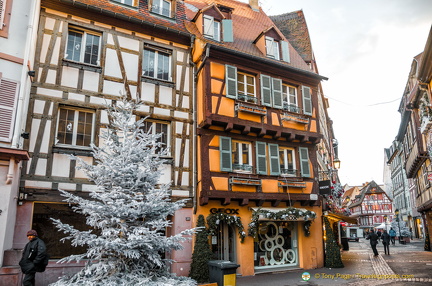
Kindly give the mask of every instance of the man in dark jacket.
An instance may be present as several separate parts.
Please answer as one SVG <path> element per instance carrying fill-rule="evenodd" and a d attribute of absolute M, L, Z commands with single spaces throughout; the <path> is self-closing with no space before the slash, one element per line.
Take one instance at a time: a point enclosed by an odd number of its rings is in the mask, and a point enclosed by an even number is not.
<path fill-rule="evenodd" d="M 384 231 L 381 237 L 384 248 L 384 251 L 386 255 L 390 255 L 389 244 L 390 246 L 390 236 L 387 232 L 387 230 L 384 230 Z"/>
<path fill-rule="evenodd" d="M 38 234 L 35 230 L 31 230 L 27 232 L 27 236 L 29 241 L 24 248 L 22 257 L 19 263 L 22 271 L 25 275 L 23 281 L 23 286 L 35 286 L 35 276 L 36 272 L 43 272 L 45 269 L 44 260 L 46 256 L 46 248 L 45 244 L 42 240 L 38 238 Z"/>
<path fill-rule="evenodd" d="M 371 230 L 369 234 L 366 238 L 368 240 L 370 240 L 370 244 L 372 249 L 374 253 L 374 256 L 378 256 L 378 252 L 376 247 L 378 243 L 378 235 L 373 231 L 375 230 Z"/>

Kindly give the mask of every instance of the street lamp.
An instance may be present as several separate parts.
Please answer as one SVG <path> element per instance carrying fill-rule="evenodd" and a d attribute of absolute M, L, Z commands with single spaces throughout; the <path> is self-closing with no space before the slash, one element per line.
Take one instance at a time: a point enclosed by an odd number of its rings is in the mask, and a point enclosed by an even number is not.
<path fill-rule="evenodd" d="M 334 168 L 336 169 L 340 169 L 340 167 L 341 161 L 337 158 L 336 157 L 333 161 Z"/>
<path fill-rule="evenodd" d="M 396 221 L 398 224 L 399 233 L 398 238 L 400 244 L 401 242 L 401 232 L 400 228 L 399 215 L 399 211 L 397 208 L 395 211 L 396 219 Z"/>

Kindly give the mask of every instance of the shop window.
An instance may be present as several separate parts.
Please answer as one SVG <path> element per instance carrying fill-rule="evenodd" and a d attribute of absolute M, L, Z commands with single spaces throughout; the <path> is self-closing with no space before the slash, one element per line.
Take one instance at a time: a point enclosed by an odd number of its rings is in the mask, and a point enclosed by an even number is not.
<path fill-rule="evenodd" d="M 147 45 L 144 50 L 143 61 L 143 76 L 157 79 L 167 81 L 172 81 L 171 70 L 171 57 L 172 51 L 165 49 Z"/>
<path fill-rule="evenodd" d="M 296 113 L 300 113 L 300 108 L 298 107 L 297 96 L 297 90 L 295 87 L 287 85 L 283 84 L 285 85 L 282 85 L 282 91 L 283 109 L 287 111 Z"/>
<path fill-rule="evenodd" d="M 19 90 L 19 82 L 7 79 L 1 77 L 1 72 L 0 75 L 0 141 L 9 142 L 12 140 L 14 126 L 15 120 L 15 115 L 17 99 Z"/>
<path fill-rule="evenodd" d="M 154 13 L 167 17 L 172 17 L 172 5 L 174 4 L 173 1 L 169 0 L 152 0 L 151 5 L 151 12 Z"/>
<path fill-rule="evenodd" d="M 161 153 L 162 150 L 166 151 L 167 153 L 163 155 L 169 156 L 170 155 L 169 148 L 170 136 L 169 129 L 170 131 L 169 124 L 166 122 L 148 120 L 144 120 L 144 125 L 143 127 L 145 132 L 155 135 L 158 134 L 161 136 L 157 139 L 157 143 L 161 143 L 161 146 L 155 149 L 155 153 Z"/>
<path fill-rule="evenodd" d="M 67 256 L 81 254 L 86 252 L 86 248 L 83 246 L 72 246 L 70 240 L 59 241 L 66 236 L 65 234 L 54 227 L 51 218 L 58 219 L 62 222 L 68 224 L 81 231 L 85 231 L 91 228 L 86 224 L 85 217 L 82 215 L 73 211 L 71 206 L 67 204 L 45 203 L 35 203 L 34 206 L 32 224 L 32 229 L 35 229 L 38 233 L 39 237 L 45 242 L 49 253 L 52 259 L 59 259 Z"/>
<path fill-rule="evenodd" d="M 216 235 L 211 237 L 211 249 L 214 255 L 214 259 L 227 261 L 236 262 L 236 233 L 235 229 L 233 225 L 226 224 L 226 223 L 221 221 L 216 232 Z"/>
<path fill-rule="evenodd" d="M 138 5 L 138 0 L 112 0 L 112 1 L 120 3 L 128 6 L 137 7 Z"/>
<path fill-rule="evenodd" d="M 262 270 L 274 267 L 289 266 L 294 266 L 299 265 L 297 234 L 297 222 L 289 221 L 284 222 L 280 221 L 261 221 L 258 226 L 257 233 L 258 238 L 254 243 L 254 265 L 257 270 Z"/>
<path fill-rule="evenodd" d="M 100 56 L 101 34 L 89 30 L 72 27 L 70 27 L 68 33 L 67 45 L 66 50 L 65 59 L 77 62 L 93 65 L 99 66 L 100 64 L 99 60 Z"/>
<path fill-rule="evenodd" d="M 69 107 L 60 107 L 58 114 L 58 118 L 56 142 L 56 146 L 66 146 L 89 147 L 93 142 L 94 134 L 95 130 L 95 115 L 94 111 L 89 110 L 85 109 L 76 109 Z"/>

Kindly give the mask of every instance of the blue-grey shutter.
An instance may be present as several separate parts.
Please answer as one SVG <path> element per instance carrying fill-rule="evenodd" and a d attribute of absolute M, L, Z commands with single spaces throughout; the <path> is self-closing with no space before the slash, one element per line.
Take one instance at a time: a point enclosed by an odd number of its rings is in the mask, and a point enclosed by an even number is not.
<path fill-rule="evenodd" d="M 312 102 L 311 91 L 309 87 L 303 86 L 302 86 L 303 104 L 303 113 L 306 115 L 312 115 Z"/>
<path fill-rule="evenodd" d="M 282 60 L 286 62 L 290 62 L 290 60 L 289 47 L 288 42 L 284 41 L 280 41 L 282 53 Z"/>
<path fill-rule="evenodd" d="M 227 65 L 226 66 L 226 96 L 230 98 L 237 98 L 237 68 L 233 66 Z"/>
<path fill-rule="evenodd" d="M 309 163 L 309 159 L 308 148 L 306 147 L 299 147 L 299 156 L 300 160 L 301 176 L 304 177 L 310 177 L 311 175 Z"/>
<path fill-rule="evenodd" d="M 267 174 L 267 169 L 266 150 L 266 143 L 262 142 L 256 142 L 256 146 L 257 162 L 257 173 L 260 174 Z"/>
<path fill-rule="evenodd" d="M 228 19 L 224 19 L 223 21 L 222 19 L 223 37 L 223 41 L 226 42 L 233 42 L 233 29 L 232 20 Z"/>
<path fill-rule="evenodd" d="M 222 137 L 221 135 L 220 140 L 220 170 L 228 172 L 232 171 L 232 166 L 231 153 L 232 155 L 231 146 L 231 138 L 229 137 Z"/>
<path fill-rule="evenodd" d="M 269 153 L 270 163 L 270 175 L 280 175 L 280 167 L 279 152 L 279 148 L 278 144 L 268 144 Z"/>
<path fill-rule="evenodd" d="M 282 96 L 282 80 L 280 79 L 272 78 L 272 91 L 273 103 L 273 107 L 277 108 L 281 108 L 283 107 Z"/>
<path fill-rule="evenodd" d="M 271 106 L 272 104 L 271 99 L 272 95 L 271 90 L 272 81 L 271 83 L 271 77 L 266 75 L 261 74 L 261 100 L 263 105 L 272 107 Z"/>

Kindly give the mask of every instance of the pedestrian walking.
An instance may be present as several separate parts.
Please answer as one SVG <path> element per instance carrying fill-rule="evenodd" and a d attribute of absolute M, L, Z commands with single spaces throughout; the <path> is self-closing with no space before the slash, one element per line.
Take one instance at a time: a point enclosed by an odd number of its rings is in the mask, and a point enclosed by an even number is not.
<path fill-rule="evenodd" d="M 393 245 L 395 245 L 395 239 L 396 233 L 394 229 L 392 228 L 391 227 L 389 233 L 392 244 Z"/>
<path fill-rule="evenodd" d="M 370 244 L 372 249 L 374 253 L 374 256 L 378 256 L 378 252 L 376 247 L 378 243 L 378 235 L 373 231 L 375 230 L 371 230 L 367 237 L 365 238 L 368 240 L 370 240 Z"/>
<path fill-rule="evenodd" d="M 46 252 L 46 246 L 43 240 L 39 239 L 36 230 L 31 230 L 27 232 L 27 237 L 29 241 L 25 246 L 23 252 L 22 257 L 19 263 L 21 269 L 24 274 L 23 285 L 26 286 L 35 286 L 35 278 L 36 272 L 44 272 L 49 258 Z"/>
<path fill-rule="evenodd" d="M 387 232 L 387 230 L 384 230 L 383 234 L 381 236 L 382 242 L 384 247 L 384 251 L 386 255 L 390 255 L 390 251 L 389 247 L 390 243 L 390 236 Z"/>
<path fill-rule="evenodd" d="M 378 237 L 378 241 L 379 240 L 381 239 L 381 235 L 382 235 L 381 231 L 378 229 L 376 233 Z"/>

